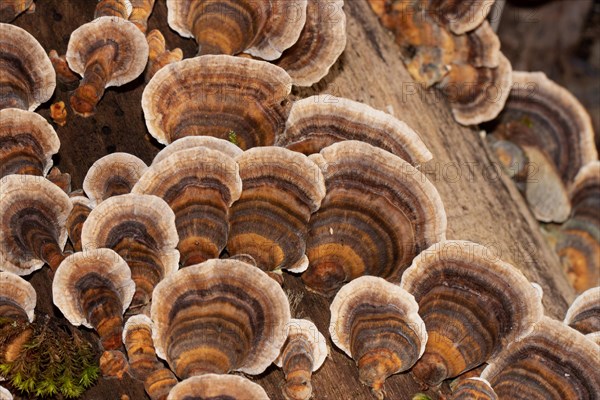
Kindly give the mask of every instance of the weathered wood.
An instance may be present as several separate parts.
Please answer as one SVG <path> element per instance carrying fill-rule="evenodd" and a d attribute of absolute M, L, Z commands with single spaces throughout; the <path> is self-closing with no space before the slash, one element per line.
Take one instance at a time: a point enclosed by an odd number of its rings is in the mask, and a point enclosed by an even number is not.
<path fill-rule="evenodd" d="M 561 318 L 573 295 L 556 257 L 549 249 L 520 195 L 510 180 L 500 172 L 478 131 L 461 127 L 454 122 L 447 107 L 436 93 L 419 88 L 411 79 L 402 64 L 398 49 L 391 36 L 379 24 L 364 0 L 347 0 L 345 8 L 348 19 L 348 43 L 346 51 L 327 77 L 313 88 L 294 91 L 296 95 L 302 97 L 321 93 L 321 101 L 329 101 L 328 94 L 362 101 L 374 107 L 392 112 L 419 132 L 436 158 L 422 168 L 441 193 L 448 216 L 448 238 L 472 240 L 493 247 L 501 258 L 515 264 L 533 281 L 538 282 L 545 291 L 544 301 L 548 315 Z M 62 171 L 72 174 L 74 188 L 80 188 L 87 170 L 95 160 L 110 152 L 123 151 L 132 153 L 149 163 L 160 148 L 147 134 L 140 104 L 144 81 L 140 78 L 124 87 L 108 89 L 94 117 L 85 119 L 70 114 L 66 127 L 55 127 L 62 143 L 57 164 Z M 31 32 L 47 50 L 55 49 L 64 54 L 71 31 L 92 18 L 95 1 L 65 0 L 38 0 L 36 13 L 19 17 L 15 23 Z M 353 362 L 330 344 L 331 356 L 313 378 L 316 399 L 373 399 L 368 389 L 359 383 L 357 370 Z M 305 290 L 299 278 L 286 274 L 284 288 L 292 300 L 293 316 L 300 318 L 310 318 L 328 337 L 329 309 L 327 300 Z M 133 400 L 144 399 L 143 386 L 133 381 L 102 380 L 84 395 L 84 399 L 119 399 L 125 393 Z M 167 28 L 165 3 L 159 0 L 149 23 L 149 30 L 159 27 L 166 37 L 168 48 L 181 47 L 186 57 L 193 56 L 197 48 L 193 41 L 180 38 Z M 389 399 L 399 400 L 410 399 L 420 389 L 408 373 L 389 378 L 385 386 Z M 43 271 L 34 274 L 31 280 L 38 291 L 38 310 L 53 313 L 49 280 Z M 280 371 L 272 367 L 264 374 L 253 379 L 265 388 L 272 399 L 282 399 L 279 389 L 283 376 Z M 53 101 L 62 100 L 68 104 L 68 92 L 58 89 Z M 47 103 L 40 111 L 46 118 L 49 114 Z"/>

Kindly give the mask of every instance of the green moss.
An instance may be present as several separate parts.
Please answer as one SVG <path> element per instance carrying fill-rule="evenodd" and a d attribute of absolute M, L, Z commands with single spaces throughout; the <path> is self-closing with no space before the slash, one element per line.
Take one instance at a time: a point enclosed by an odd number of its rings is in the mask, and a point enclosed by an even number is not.
<path fill-rule="evenodd" d="M 237 135 L 235 131 L 231 130 L 230 130 L 228 134 L 228 138 L 230 142 L 237 146 L 239 146 L 239 144 L 237 139 Z"/>

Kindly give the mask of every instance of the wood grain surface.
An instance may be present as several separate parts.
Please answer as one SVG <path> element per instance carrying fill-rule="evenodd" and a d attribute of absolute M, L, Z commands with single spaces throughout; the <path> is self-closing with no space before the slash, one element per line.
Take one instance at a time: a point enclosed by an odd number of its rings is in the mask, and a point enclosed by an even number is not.
<path fill-rule="evenodd" d="M 549 316 L 562 317 L 573 295 L 557 258 L 543 239 L 537 223 L 531 215 L 514 185 L 500 170 L 477 130 L 459 126 L 453 120 L 448 108 L 436 92 L 419 88 L 411 79 L 401 61 L 399 52 L 391 35 L 382 28 L 365 0 L 346 0 L 348 41 L 346 51 L 323 81 L 311 88 L 293 91 L 294 96 L 301 97 L 320 94 L 319 101 L 331 101 L 330 95 L 346 97 L 392 113 L 418 131 L 436 158 L 421 168 L 438 189 L 445 204 L 448 220 L 448 238 L 470 240 L 491 246 L 498 256 L 520 268 L 530 280 L 539 283 L 544 291 L 544 304 Z M 147 134 L 140 102 L 144 84 L 141 77 L 123 87 L 107 89 L 94 117 L 83 119 L 70 113 L 66 126 L 55 128 L 62 142 L 56 165 L 73 177 L 73 188 L 80 188 L 86 172 L 95 160 L 111 152 L 130 152 L 149 164 L 161 147 Z M 91 20 L 96 0 L 38 0 L 36 13 L 21 15 L 14 23 L 26 29 L 35 36 L 46 50 L 55 49 L 61 54 L 65 53 L 70 33 L 80 25 Z M 355 363 L 330 344 L 331 356 L 313 377 L 314 399 L 373 399 L 368 389 L 360 384 Z M 329 304 L 327 300 L 305 290 L 299 278 L 286 273 L 284 288 L 290 296 L 293 317 L 312 319 L 321 331 L 328 336 Z M 128 378 L 123 381 L 102 380 L 84 395 L 85 399 L 120 399 L 123 394 L 134 400 L 147 398 L 140 383 Z M 195 42 L 180 37 L 168 28 L 165 0 L 158 0 L 148 28 L 161 28 L 169 48 L 181 47 L 186 57 L 194 56 L 196 49 Z M 389 377 L 385 386 L 389 400 L 408 400 L 421 389 L 408 373 Z M 52 305 L 50 283 L 45 272 L 39 271 L 30 278 L 38 292 L 38 311 L 60 314 Z M 263 386 L 272 399 L 282 399 L 279 387 L 283 378 L 282 372 L 272 366 L 262 376 L 250 378 Z M 69 93 L 58 87 L 53 100 L 68 103 Z M 49 119 L 49 102 L 38 111 Z M 429 390 L 431 398 L 438 398 L 437 391 Z"/>

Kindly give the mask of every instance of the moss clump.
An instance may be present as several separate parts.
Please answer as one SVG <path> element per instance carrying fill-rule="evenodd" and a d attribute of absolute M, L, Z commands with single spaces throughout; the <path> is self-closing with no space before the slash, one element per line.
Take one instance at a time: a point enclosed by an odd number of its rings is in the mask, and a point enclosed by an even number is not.
<path fill-rule="evenodd" d="M 228 138 L 230 142 L 239 147 L 239 144 L 237 139 L 237 135 L 235 131 L 231 130 L 230 130 L 228 134 Z"/>

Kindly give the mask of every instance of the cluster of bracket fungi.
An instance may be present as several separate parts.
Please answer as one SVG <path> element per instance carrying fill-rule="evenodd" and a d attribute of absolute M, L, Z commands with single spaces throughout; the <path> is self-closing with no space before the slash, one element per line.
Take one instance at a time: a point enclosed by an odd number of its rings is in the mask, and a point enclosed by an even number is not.
<path fill-rule="evenodd" d="M 574 302 L 562 323 L 544 316 L 541 290 L 515 267 L 495 257 L 490 249 L 473 242 L 446 239 L 446 212 L 436 188 L 417 168 L 433 157 L 417 133 L 399 119 L 360 103 L 340 98 L 323 104 L 317 96 L 289 103 L 290 87 L 314 84 L 325 76 L 345 47 L 345 20 L 341 0 L 219 1 L 237 16 L 229 19 L 213 2 L 167 0 L 170 27 L 198 43 L 198 57 L 183 60 L 180 49 L 168 50 L 159 31 L 145 32 L 154 0 L 100 0 L 93 21 L 73 31 L 66 56 L 46 52 L 29 33 L 12 25 L 0 24 L 0 64 L 5 75 L 0 82 L 0 329 L 8 323 L 34 324 L 36 292 L 24 277 L 48 264 L 54 303 L 72 325 L 94 329 L 100 340 L 102 374 L 119 378 L 126 373 L 143 382 L 150 399 L 226 398 L 268 399 L 265 390 L 242 375 L 261 375 L 273 362 L 284 370 L 283 398 L 298 400 L 312 397 L 311 375 L 327 360 L 327 341 L 310 320 L 292 318 L 289 299 L 281 286 L 286 271 L 300 275 L 307 289 L 332 299 L 329 333 L 333 344 L 356 362 L 359 378 L 380 399 L 385 398 L 385 379 L 394 374 L 410 371 L 416 380 L 432 387 L 454 377 L 452 399 L 596 399 L 600 392 L 598 347 L 600 331 L 600 287 L 587 290 Z M 509 167 L 517 156 L 553 166 L 544 185 L 561 185 L 565 193 L 541 201 L 564 201 L 569 211 L 561 211 L 559 249 L 581 266 L 582 288 L 595 280 L 581 232 L 598 225 L 598 156 L 589 150 L 589 121 L 576 101 L 541 75 L 512 74 L 495 41 L 485 18 L 471 26 L 439 15 L 401 23 L 424 35 L 398 39 L 411 51 L 406 65 L 420 83 L 445 85 L 465 74 L 510 81 L 536 81 L 540 89 L 524 100 L 520 90 L 512 90 L 493 133 L 493 147 Z M 106 87 L 125 84 L 144 73 L 148 82 L 141 102 L 149 133 L 165 146 L 149 166 L 131 154 L 113 153 L 96 161 L 85 177 L 82 190 L 71 190 L 69 178 L 51 165 L 61 143 L 52 125 L 33 111 L 52 96 L 56 82 L 76 86 L 70 104 L 75 114 L 92 116 Z M 475 122 L 477 95 L 453 106 L 454 115 L 462 123 L 479 123 L 495 117 L 500 110 L 485 110 L 486 117 Z M 452 1 L 370 1 L 379 15 L 394 8 L 460 4 Z M 14 340 L 0 341 L 0 363 L 12 362 L 29 338 L 16 334 Z M 0 16 L 6 20 L 31 7 L 31 1 L 3 1 Z M 455 50 L 458 59 L 431 50 L 439 47 L 433 36 Z M 529 204 L 544 190 L 523 182 Z M 556 212 L 556 207 L 540 204 L 533 210 Z M 323 25 L 324 12 L 336 18 Z M 13 398 L 3 387 L 1 398 Z M 543 146 L 552 139 L 552 152 Z M 296 13 L 290 24 L 290 5 Z"/>

